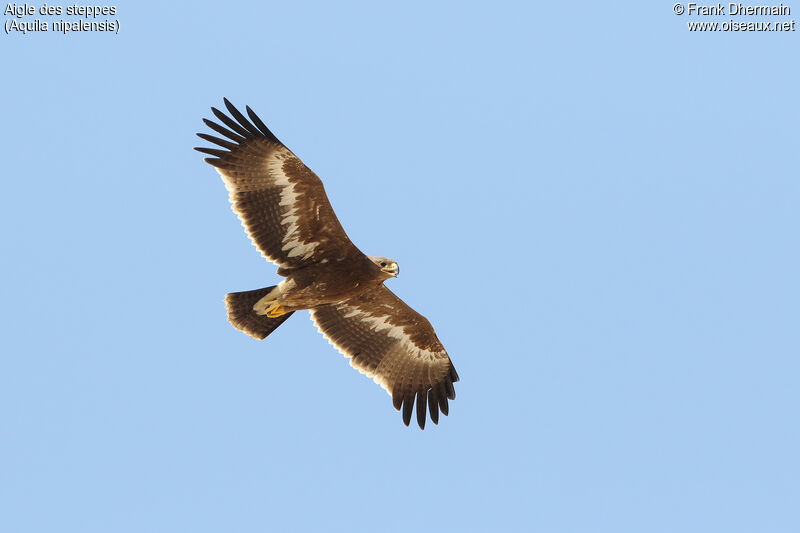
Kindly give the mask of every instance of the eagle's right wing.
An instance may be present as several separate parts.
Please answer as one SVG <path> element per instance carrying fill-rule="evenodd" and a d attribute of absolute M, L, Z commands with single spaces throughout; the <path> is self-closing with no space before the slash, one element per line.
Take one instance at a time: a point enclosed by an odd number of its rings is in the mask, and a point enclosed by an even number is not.
<path fill-rule="evenodd" d="M 356 249 L 347 236 L 334 213 L 320 179 L 298 158 L 276 138 L 250 108 L 245 107 L 252 123 L 227 100 L 223 99 L 228 111 L 236 121 L 212 106 L 212 111 L 224 126 L 204 118 L 205 124 L 228 139 L 201 133 L 198 136 L 223 148 L 194 148 L 199 151 L 213 156 L 204 160 L 216 168 L 224 180 L 234 212 L 238 215 L 248 235 L 264 257 L 285 268 L 294 268 L 326 258 L 337 259 L 352 254 Z"/>
<path fill-rule="evenodd" d="M 391 395 L 395 409 L 402 409 L 403 422 L 409 426 L 416 398 L 417 423 L 424 430 L 427 406 L 432 422 L 438 423 L 439 410 L 447 416 L 449 409 L 447 400 L 456 398 L 453 383 L 460 380 L 450 359 L 427 319 L 415 311 L 384 286 L 380 286 L 357 297 L 338 304 L 324 305 L 311 310 L 312 319 L 319 330 L 341 353 L 350 359 L 351 366 L 370 377 Z"/>

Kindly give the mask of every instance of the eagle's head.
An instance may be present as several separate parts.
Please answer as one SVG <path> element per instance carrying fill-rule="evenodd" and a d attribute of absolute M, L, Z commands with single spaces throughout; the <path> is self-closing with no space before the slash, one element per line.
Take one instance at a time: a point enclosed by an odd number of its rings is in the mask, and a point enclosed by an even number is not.
<path fill-rule="evenodd" d="M 399 274 L 399 267 L 397 263 L 393 260 L 389 258 L 383 257 L 379 257 L 369 256 L 370 259 L 380 268 L 383 273 L 387 274 L 387 278 L 390 277 L 397 277 Z"/>

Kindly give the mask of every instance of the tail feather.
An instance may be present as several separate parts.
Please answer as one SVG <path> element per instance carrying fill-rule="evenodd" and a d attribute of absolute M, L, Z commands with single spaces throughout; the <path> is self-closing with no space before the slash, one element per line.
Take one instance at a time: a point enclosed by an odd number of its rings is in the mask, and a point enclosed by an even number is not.
<path fill-rule="evenodd" d="M 293 314 L 294 310 L 276 318 L 271 318 L 265 315 L 256 314 L 252 306 L 270 292 L 275 286 L 260 289 L 226 294 L 225 301 L 229 322 L 236 328 L 250 336 L 259 340 L 264 339 Z"/>

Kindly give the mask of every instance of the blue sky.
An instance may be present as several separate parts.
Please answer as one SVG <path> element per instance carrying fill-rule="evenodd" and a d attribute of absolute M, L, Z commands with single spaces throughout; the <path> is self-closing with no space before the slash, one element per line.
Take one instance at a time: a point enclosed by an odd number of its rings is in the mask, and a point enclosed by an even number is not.
<path fill-rule="evenodd" d="M 675 15 L 669 2 L 475 3 L 364 3 L 340 2 L 117 4 L 120 33 L 2 35 L 4 196 L 0 219 L 4 305 L 0 306 L 0 530 L 12 532 L 310 531 L 785 532 L 800 530 L 799 321 L 798 46 L 798 33 L 688 32 L 686 22 L 704 18 Z M 345 229 L 363 252 L 397 258 L 402 274 L 388 286 L 432 322 L 462 377 L 450 415 L 424 431 L 404 427 L 386 392 L 353 370 L 300 312 L 262 343 L 232 329 L 225 319 L 223 294 L 271 285 L 278 278 L 245 237 L 218 176 L 191 147 L 203 143 L 193 135 L 223 96 L 254 109 L 278 136 L 318 174 Z"/>

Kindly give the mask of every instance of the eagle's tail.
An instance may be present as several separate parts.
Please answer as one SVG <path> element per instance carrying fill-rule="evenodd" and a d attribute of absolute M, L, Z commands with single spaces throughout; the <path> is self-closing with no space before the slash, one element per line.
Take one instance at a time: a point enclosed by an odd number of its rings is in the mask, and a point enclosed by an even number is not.
<path fill-rule="evenodd" d="M 259 300 L 275 288 L 274 286 L 255 290 L 226 294 L 225 301 L 229 321 L 234 327 L 259 340 L 264 339 L 293 314 L 294 310 L 275 318 L 271 318 L 265 315 L 256 314 L 253 307 Z"/>

